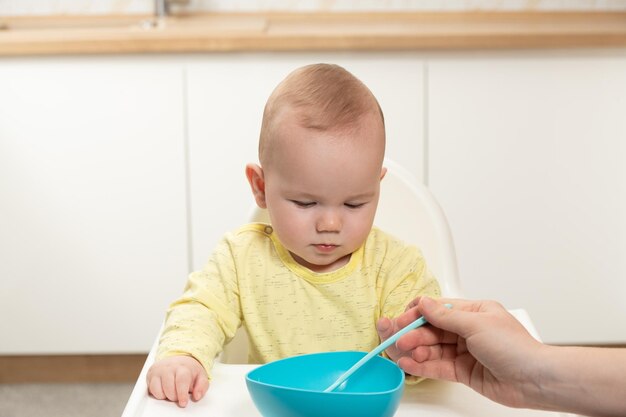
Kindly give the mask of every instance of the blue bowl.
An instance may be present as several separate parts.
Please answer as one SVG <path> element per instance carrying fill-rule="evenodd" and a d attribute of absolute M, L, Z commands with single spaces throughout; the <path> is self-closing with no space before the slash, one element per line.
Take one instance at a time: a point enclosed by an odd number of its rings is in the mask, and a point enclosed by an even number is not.
<path fill-rule="evenodd" d="M 371 417 L 391 417 L 396 411 L 404 389 L 404 372 L 393 362 L 380 356 L 373 357 L 333 392 L 322 392 L 329 386 L 343 373 L 364 356 L 366 352 L 348 351 L 309 354 L 290 357 L 265 364 L 249 372 L 246 376 L 246 384 L 255 405 L 264 417 L 344 417 L 348 416 Z"/>

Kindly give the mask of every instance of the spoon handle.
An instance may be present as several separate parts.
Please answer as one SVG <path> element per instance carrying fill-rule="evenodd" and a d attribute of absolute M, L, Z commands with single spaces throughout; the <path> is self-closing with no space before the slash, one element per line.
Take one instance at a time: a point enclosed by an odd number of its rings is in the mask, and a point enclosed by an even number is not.
<path fill-rule="evenodd" d="M 373 357 L 379 354 L 388 347 L 397 341 L 403 335 L 412 330 L 422 326 L 427 323 L 426 318 L 422 316 L 400 330 L 394 334 L 371 351 L 340 376 L 336 381 L 323 391 L 326 392 L 331 392 L 339 386 L 359 368 Z M 452 304 L 445 304 L 446 308 L 451 308 Z"/>

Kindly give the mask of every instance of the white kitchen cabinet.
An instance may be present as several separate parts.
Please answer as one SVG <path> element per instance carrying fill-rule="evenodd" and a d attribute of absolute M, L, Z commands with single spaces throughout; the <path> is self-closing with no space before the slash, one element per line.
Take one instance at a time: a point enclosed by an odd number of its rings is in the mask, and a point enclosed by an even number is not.
<path fill-rule="evenodd" d="M 464 289 L 469 297 L 499 299 L 511 308 L 523 307 L 528 310 L 544 340 L 555 343 L 626 343 L 626 125 L 626 54 L 622 51 L 592 51 L 571 53 L 537 52 L 439 57 L 430 61 L 428 68 L 429 125 L 428 136 L 429 185 L 447 212 L 455 240 Z"/>
<path fill-rule="evenodd" d="M 286 53 L 274 54 L 213 55 L 188 61 L 186 73 L 188 97 L 191 210 L 193 265 L 195 269 L 202 267 L 222 234 L 237 227 L 247 220 L 253 201 L 244 172 L 246 162 L 257 162 L 257 149 L 263 109 L 267 99 L 277 84 L 291 71 L 303 65 L 321 62 L 335 63 L 343 66 L 362 80 L 372 91 L 379 101 L 386 118 L 387 140 L 387 155 L 405 166 L 418 178 L 422 178 L 424 166 L 423 156 L 423 71 L 424 63 L 416 54 L 400 53 L 392 54 Z"/>
<path fill-rule="evenodd" d="M 156 59 L 96 57 L 1 59 L 0 64 L 0 315 L 0 354 L 146 352 L 151 345 L 172 295 L 181 290 L 188 270 L 186 220 L 183 80 L 181 68 Z"/>

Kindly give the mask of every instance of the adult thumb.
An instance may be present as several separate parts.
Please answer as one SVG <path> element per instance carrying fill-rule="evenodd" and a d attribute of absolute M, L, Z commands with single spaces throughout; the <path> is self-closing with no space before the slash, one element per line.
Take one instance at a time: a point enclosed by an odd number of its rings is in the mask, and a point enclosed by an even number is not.
<path fill-rule="evenodd" d="M 461 300 L 454 300 L 450 302 L 451 308 L 446 307 L 444 303 L 435 300 L 429 297 L 422 297 L 418 305 L 418 310 L 428 321 L 432 325 L 443 330 L 453 332 L 459 335 L 464 336 L 469 325 L 471 325 L 471 319 L 468 315 L 469 313 L 460 309 L 460 305 L 455 308 L 455 303 Z"/>

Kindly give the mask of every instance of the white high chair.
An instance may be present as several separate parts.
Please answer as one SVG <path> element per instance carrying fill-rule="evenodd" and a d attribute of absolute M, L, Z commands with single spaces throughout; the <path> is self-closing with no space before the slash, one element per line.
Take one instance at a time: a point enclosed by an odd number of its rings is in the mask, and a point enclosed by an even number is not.
<path fill-rule="evenodd" d="M 384 165 L 388 171 L 381 183 L 381 195 L 374 223 L 379 228 L 421 249 L 427 264 L 440 284 L 443 296 L 457 298 L 462 296 L 452 235 L 446 218 L 441 208 L 430 191 L 405 169 L 391 160 L 386 159 Z M 228 345 L 226 345 L 219 360 L 226 363 L 247 363 L 247 336 L 242 326 Z M 250 221 L 270 223 L 266 210 L 254 206 L 249 217 Z"/>

